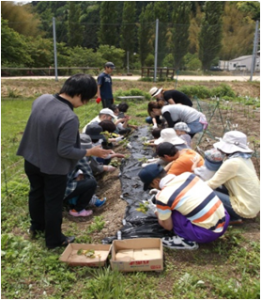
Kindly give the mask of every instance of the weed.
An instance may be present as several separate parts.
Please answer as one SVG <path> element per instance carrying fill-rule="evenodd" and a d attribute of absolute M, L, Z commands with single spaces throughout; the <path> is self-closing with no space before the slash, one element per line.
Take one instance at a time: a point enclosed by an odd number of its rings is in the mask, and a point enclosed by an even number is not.
<path fill-rule="evenodd" d="M 103 216 L 95 216 L 94 218 L 94 222 L 90 225 L 89 225 L 87 229 L 87 233 L 90 234 L 96 231 L 100 231 L 104 228 L 105 222 L 103 219 Z"/>

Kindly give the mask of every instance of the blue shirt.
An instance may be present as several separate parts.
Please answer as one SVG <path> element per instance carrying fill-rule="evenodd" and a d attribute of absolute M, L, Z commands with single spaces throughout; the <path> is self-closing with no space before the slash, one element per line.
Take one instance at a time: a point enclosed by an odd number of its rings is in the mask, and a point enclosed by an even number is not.
<path fill-rule="evenodd" d="M 97 81 L 100 86 L 100 95 L 102 99 L 113 99 L 112 90 L 112 80 L 110 75 L 103 72 L 104 73 L 99 74 Z"/>

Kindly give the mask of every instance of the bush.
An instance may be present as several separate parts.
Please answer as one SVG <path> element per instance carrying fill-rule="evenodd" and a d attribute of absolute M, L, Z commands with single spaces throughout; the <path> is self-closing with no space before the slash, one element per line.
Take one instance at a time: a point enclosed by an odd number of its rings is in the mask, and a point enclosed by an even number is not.
<path fill-rule="evenodd" d="M 144 96 L 146 100 L 150 100 L 151 97 L 150 94 L 139 89 L 135 88 L 133 89 L 129 89 L 131 90 L 124 91 L 120 89 L 115 92 L 114 94 L 114 98 L 117 99 L 117 97 L 124 96 Z"/>
<path fill-rule="evenodd" d="M 199 85 L 194 85 L 196 86 L 182 86 L 184 87 L 180 88 L 180 91 L 187 95 L 187 96 L 192 97 L 196 96 L 203 99 L 211 97 L 211 91 L 207 88 L 203 86 Z"/>
<path fill-rule="evenodd" d="M 231 87 L 226 84 L 221 84 L 220 86 L 213 89 L 212 90 L 212 94 L 213 96 L 222 97 L 226 96 L 231 97 L 235 97 L 236 95 L 234 91 L 233 91 Z"/>

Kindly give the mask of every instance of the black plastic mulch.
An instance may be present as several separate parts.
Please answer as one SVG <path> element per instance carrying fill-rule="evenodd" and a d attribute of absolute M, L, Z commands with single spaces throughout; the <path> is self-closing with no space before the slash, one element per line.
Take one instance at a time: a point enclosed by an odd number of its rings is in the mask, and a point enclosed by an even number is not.
<path fill-rule="evenodd" d="M 145 213 L 137 211 L 142 200 L 147 200 L 151 197 L 148 192 L 143 190 L 143 184 L 139 178 L 138 174 L 142 167 L 142 162 L 141 160 L 153 158 L 154 151 L 153 151 L 152 147 L 146 147 L 142 145 L 144 141 L 152 138 L 148 126 L 145 127 L 141 127 L 129 137 L 130 152 L 130 156 L 127 160 L 123 160 L 121 166 L 121 175 L 120 177 L 122 193 L 122 199 L 128 203 L 123 220 L 123 226 L 120 230 L 120 232 L 115 233 L 115 236 L 105 238 L 102 242 L 105 244 L 109 244 L 116 239 L 127 239 L 145 237 L 155 237 L 159 238 L 170 235 L 171 233 L 162 228 L 158 223 L 157 219 L 153 211 L 150 209 Z"/>

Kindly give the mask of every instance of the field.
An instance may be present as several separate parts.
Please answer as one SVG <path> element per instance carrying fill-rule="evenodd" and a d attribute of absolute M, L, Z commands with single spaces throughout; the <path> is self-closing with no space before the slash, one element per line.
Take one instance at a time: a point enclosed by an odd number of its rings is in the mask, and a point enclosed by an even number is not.
<path fill-rule="evenodd" d="M 64 81 L 54 82 L 47 80 L 23 80 L 15 81 L 3 79 L 1 88 L 2 98 L 2 142 L 1 146 L 2 204 L 2 298 L 37 299 L 92 299 L 151 299 L 155 298 L 180 299 L 210 298 L 233 299 L 260 299 L 260 217 L 246 221 L 243 225 L 230 227 L 224 236 L 213 243 L 201 245 L 197 251 L 186 251 L 164 250 L 165 262 L 164 272 L 158 273 L 153 272 L 143 273 L 119 273 L 111 270 L 109 266 L 101 269 L 92 269 L 84 267 L 69 267 L 58 261 L 63 249 L 47 250 L 42 236 L 35 240 L 30 240 L 26 231 L 30 226 L 27 203 L 28 183 L 23 170 L 23 160 L 15 154 L 31 109 L 31 104 L 36 97 L 44 93 L 57 93 Z M 221 97 L 219 105 L 214 97 L 205 99 L 198 95 L 194 95 L 194 107 L 200 107 L 209 119 L 214 111 L 208 132 L 202 138 L 195 136 L 194 147 L 198 142 L 200 148 L 205 150 L 215 142 L 214 137 L 221 136 L 223 131 L 236 128 L 248 135 L 251 148 L 255 150 L 253 160 L 259 175 L 260 169 L 260 141 L 259 82 L 227 82 L 228 87 L 235 93 L 235 97 Z M 68 215 L 66 209 L 64 213 L 63 232 L 67 235 L 75 235 L 78 243 L 99 243 L 105 237 L 113 236 L 122 226 L 122 220 L 125 214 L 126 204 L 120 197 L 122 193 L 118 171 L 97 177 L 99 187 L 97 191 L 98 196 L 107 196 L 107 202 L 104 207 L 94 212 L 93 216 L 76 220 Z M 128 114 L 132 116 L 131 123 L 140 126 L 145 126 L 144 120 L 147 115 L 147 101 L 143 102 L 130 102 Z M 98 113 L 101 107 L 93 100 L 85 106 L 75 110 L 79 118 L 81 128 Z M 114 93 L 134 89 L 146 92 L 155 84 L 147 82 L 131 82 L 114 80 Z M 177 88 L 191 88 L 198 85 L 211 89 L 220 88 L 220 82 L 179 82 Z M 117 152 L 130 153 L 124 144 L 116 148 Z M 174 86 L 172 82 L 161 83 L 166 89 Z"/>

